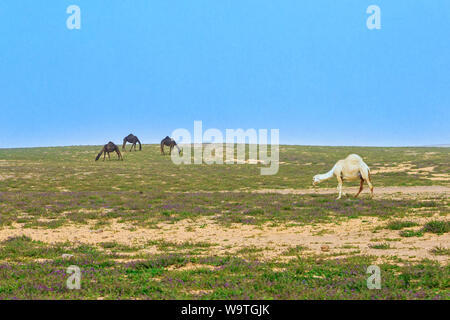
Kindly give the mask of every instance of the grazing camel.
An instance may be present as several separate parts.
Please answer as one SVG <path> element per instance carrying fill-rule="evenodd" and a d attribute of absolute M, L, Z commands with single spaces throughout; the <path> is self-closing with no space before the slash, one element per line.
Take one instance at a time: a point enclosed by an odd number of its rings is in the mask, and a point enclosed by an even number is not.
<path fill-rule="evenodd" d="M 313 177 L 313 186 L 314 186 L 321 182 L 331 178 L 333 175 L 337 177 L 339 195 L 337 199 L 340 199 L 342 194 L 342 185 L 343 181 L 351 181 L 355 180 L 360 179 L 360 188 L 358 192 L 355 196 L 356 197 L 360 194 L 363 189 L 364 182 L 367 183 L 371 191 L 371 195 L 373 198 L 373 186 L 371 180 L 370 169 L 360 156 L 354 154 L 350 154 L 347 158 L 343 160 L 339 160 L 330 171 L 324 174 L 318 174 Z"/>
<path fill-rule="evenodd" d="M 130 134 L 123 139 L 123 143 L 122 150 L 125 151 L 125 147 L 127 142 L 132 144 L 131 148 L 130 149 L 130 153 L 134 147 L 135 152 L 136 150 L 136 143 L 139 143 L 139 149 L 141 152 L 142 148 L 141 143 L 138 138 L 138 137 L 132 134 Z"/>
<path fill-rule="evenodd" d="M 123 160 L 123 158 L 117 145 L 110 141 L 108 144 L 104 145 L 104 146 L 97 156 L 95 160 L 95 161 L 99 160 L 99 159 L 103 153 L 104 154 L 104 158 L 103 161 L 105 161 L 106 154 L 108 154 L 108 158 L 110 159 L 110 152 L 116 152 L 118 156 L 118 160 Z"/>
<path fill-rule="evenodd" d="M 168 136 L 167 136 L 161 141 L 160 145 L 161 149 L 161 153 L 164 155 L 164 146 L 169 146 L 170 148 L 169 154 L 171 154 L 173 148 L 175 147 L 178 149 L 178 153 L 181 154 L 182 150 L 183 149 L 180 149 L 174 139 L 173 139 Z"/>

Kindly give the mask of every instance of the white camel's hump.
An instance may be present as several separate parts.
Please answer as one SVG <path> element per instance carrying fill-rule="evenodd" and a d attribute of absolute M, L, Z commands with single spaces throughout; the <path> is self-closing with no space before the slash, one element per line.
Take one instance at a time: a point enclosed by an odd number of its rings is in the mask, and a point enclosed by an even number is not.
<path fill-rule="evenodd" d="M 361 167 L 368 169 L 368 167 L 360 156 L 356 154 L 350 154 L 350 155 L 345 158 L 345 159 L 338 161 L 338 163 L 341 167 L 343 171 L 344 174 L 348 173 L 349 176 L 353 176 L 354 174 L 358 172 Z"/>
<path fill-rule="evenodd" d="M 362 159 L 359 155 L 355 154 L 352 154 L 348 155 L 346 159 L 355 159 L 362 160 Z"/>
<path fill-rule="evenodd" d="M 359 155 L 355 154 L 352 154 L 348 155 L 344 161 L 345 161 L 349 163 L 358 163 L 363 162 L 363 160 Z"/>

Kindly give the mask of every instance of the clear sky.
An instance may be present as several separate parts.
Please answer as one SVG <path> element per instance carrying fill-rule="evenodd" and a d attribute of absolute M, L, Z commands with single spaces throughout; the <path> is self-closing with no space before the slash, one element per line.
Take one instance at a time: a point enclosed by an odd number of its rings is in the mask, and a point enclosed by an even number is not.
<path fill-rule="evenodd" d="M 193 129 L 193 120 L 202 120 L 204 128 L 280 129 L 280 143 L 318 145 L 425 145 L 450 143 L 450 1 L 446 0 L 304 0 L 131 0 L 57 0 L 1 0 L 0 5 L 0 147 L 10 147 L 103 144 L 111 140 L 118 143 L 131 132 L 139 136 L 144 143 L 156 143 L 177 128 Z M 376 3 L 381 9 L 381 30 L 368 30 L 366 7 Z M 73 3 L 81 8 L 81 30 L 68 30 L 66 8 Z"/>

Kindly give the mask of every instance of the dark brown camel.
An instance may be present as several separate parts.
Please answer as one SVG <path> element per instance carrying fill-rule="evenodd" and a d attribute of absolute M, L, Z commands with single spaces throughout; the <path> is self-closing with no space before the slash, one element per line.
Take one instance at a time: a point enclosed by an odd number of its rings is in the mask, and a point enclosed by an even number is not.
<path fill-rule="evenodd" d="M 123 158 L 117 145 L 110 141 L 109 143 L 105 145 L 97 156 L 95 160 L 96 162 L 100 158 L 102 154 L 104 154 L 104 158 L 103 161 L 105 161 L 106 154 L 108 154 L 108 158 L 110 159 L 110 152 L 116 152 L 118 156 L 118 160 L 123 160 Z"/>
<path fill-rule="evenodd" d="M 161 141 L 160 145 L 161 149 L 161 153 L 164 155 L 164 146 L 166 146 L 170 147 L 169 155 L 170 154 L 171 154 L 173 148 L 176 147 L 178 150 L 178 152 L 180 155 L 182 151 L 178 146 L 174 139 L 173 139 L 168 136 L 167 136 Z"/>
<path fill-rule="evenodd" d="M 132 144 L 131 148 L 130 149 L 130 153 L 134 147 L 135 152 L 136 150 L 136 143 L 139 143 L 139 149 L 141 152 L 142 148 L 141 143 L 138 138 L 134 135 L 133 134 L 129 134 L 128 136 L 123 139 L 123 143 L 122 150 L 125 150 L 125 147 L 127 142 Z"/>

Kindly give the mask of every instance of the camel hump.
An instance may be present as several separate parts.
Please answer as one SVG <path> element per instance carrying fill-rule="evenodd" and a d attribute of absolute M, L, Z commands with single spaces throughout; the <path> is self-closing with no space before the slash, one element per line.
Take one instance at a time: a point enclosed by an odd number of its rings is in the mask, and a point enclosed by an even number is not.
<path fill-rule="evenodd" d="M 359 155 L 355 154 L 349 154 L 351 155 L 347 156 L 346 160 L 355 161 L 362 161 L 362 159 Z"/>

